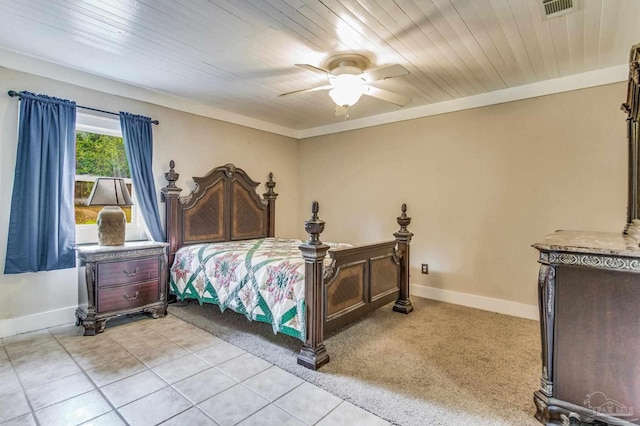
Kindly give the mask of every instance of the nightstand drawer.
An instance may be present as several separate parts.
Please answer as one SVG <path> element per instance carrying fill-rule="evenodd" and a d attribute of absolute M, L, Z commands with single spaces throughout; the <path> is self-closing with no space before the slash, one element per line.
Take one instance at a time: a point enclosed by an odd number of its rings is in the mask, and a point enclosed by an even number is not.
<path fill-rule="evenodd" d="M 157 257 L 151 258 L 105 263 L 100 263 L 97 265 L 98 279 L 98 285 L 99 287 L 116 285 L 147 281 L 158 278 L 159 261 Z"/>
<path fill-rule="evenodd" d="M 159 301 L 159 285 L 158 280 L 132 285 L 101 289 L 98 295 L 97 308 L 98 312 L 112 311 L 137 307 Z"/>

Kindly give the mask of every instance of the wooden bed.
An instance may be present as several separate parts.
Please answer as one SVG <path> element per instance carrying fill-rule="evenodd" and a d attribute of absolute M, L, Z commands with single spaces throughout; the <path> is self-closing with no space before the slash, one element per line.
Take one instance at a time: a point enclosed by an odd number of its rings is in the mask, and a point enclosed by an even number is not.
<path fill-rule="evenodd" d="M 409 296 L 409 251 L 412 234 L 407 228 L 411 220 L 406 214 L 406 205 L 402 204 L 401 215 L 396 219 L 401 228 L 394 234 L 395 240 L 380 243 L 329 250 L 329 246 L 319 240 L 326 224 L 318 218 L 319 204 L 313 201 L 311 218 L 303 223 L 309 239 L 298 247 L 304 259 L 304 296 L 306 331 L 304 342 L 297 363 L 314 370 L 330 361 L 323 340 L 327 332 L 337 329 L 394 300 L 393 311 L 409 314 L 413 309 Z M 181 189 L 176 186 L 179 174 L 174 171 L 175 164 L 171 160 L 169 172 L 165 173 L 168 184 L 162 191 L 162 199 L 166 204 L 166 229 L 169 246 L 169 266 L 173 263 L 176 252 L 184 246 L 275 237 L 275 202 L 278 194 L 274 192 L 275 184 L 271 172 L 265 185 L 266 191 L 261 198 L 255 190 L 259 183 L 253 180 L 241 169 L 232 164 L 216 167 L 203 177 L 194 177 L 196 189 L 186 196 L 180 196 Z M 324 262 L 328 251 L 331 262 L 325 267 Z"/>

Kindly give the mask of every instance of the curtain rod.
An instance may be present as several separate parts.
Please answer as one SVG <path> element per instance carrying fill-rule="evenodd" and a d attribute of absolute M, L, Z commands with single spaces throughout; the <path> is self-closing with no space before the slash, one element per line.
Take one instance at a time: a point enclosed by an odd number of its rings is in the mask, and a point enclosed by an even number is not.
<path fill-rule="evenodd" d="M 112 112 L 98 109 L 79 105 L 76 105 L 77 108 L 80 108 L 108 114 L 119 116 L 119 114 L 117 113 Z M 11 97 L 19 97 L 20 95 L 19 93 L 13 90 L 9 90 L 7 94 Z M 159 120 L 152 120 L 151 123 L 157 125 L 159 124 Z"/>

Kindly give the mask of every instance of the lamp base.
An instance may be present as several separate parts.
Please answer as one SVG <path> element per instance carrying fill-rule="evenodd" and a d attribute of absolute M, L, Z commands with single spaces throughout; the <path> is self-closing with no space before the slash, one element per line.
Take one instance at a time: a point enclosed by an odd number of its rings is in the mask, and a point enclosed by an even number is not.
<path fill-rule="evenodd" d="M 105 206 L 99 213 L 97 218 L 98 232 L 98 245 L 105 246 L 115 246 L 124 245 L 125 235 L 126 215 L 119 206 Z"/>

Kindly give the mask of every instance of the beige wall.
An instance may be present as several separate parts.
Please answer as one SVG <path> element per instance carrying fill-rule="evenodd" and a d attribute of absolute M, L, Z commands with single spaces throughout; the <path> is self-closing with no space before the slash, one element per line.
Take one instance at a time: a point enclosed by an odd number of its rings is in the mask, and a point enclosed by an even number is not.
<path fill-rule="evenodd" d="M 269 172 L 273 172 L 278 194 L 276 230 L 281 235 L 296 235 L 299 225 L 296 221 L 298 192 L 297 145 L 296 140 L 166 108 L 103 93 L 15 71 L 0 67 L 0 133 L 2 152 L 0 172 L 0 204 L 6 207 L 0 211 L 0 272 L 4 270 L 9 212 L 15 167 L 18 109 L 18 101 L 5 95 L 8 90 L 25 90 L 73 100 L 78 104 L 111 111 L 123 111 L 150 116 L 160 121 L 160 126 L 154 126 L 154 149 L 153 168 L 157 191 L 165 185 L 164 172 L 168 171 L 169 160 L 174 159 L 180 176 L 178 183 L 185 193 L 193 189 L 192 176 L 202 176 L 215 166 L 231 162 L 246 170 L 251 177 L 264 183 Z M 69 270 L 0 276 L 0 336 L 15 325 L 5 320 L 19 318 L 22 323 L 45 321 L 40 328 L 53 325 L 45 322 L 72 313 L 77 305 L 76 270 Z M 160 203 L 161 215 L 164 220 L 164 204 Z M 261 185 L 260 194 L 265 189 Z"/>
<path fill-rule="evenodd" d="M 170 159 L 176 160 L 176 169 L 181 175 L 179 185 L 187 191 L 193 189 L 191 177 L 205 174 L 213 166 L 231 162 L 245 169 L 253 178 L 264 181 L 269 171 L 274 172 L 278 192 L 276 232 L 281 236 L 305 236 L 301 224 L 309 215 L 309 203 L 315 198 L 321 203 L 320 217 L 328 223 L 322 239 L 362 243 L 388 239 L 398 227 L 395 219 L 403 202 L 407 202 L 415 235 L 412 247 L 411 284 L 536 305 L 537 253 L 529 245 L 555 229 L 621 231 L 625 221 L 626 197 L 626 148 L 624 114 L 619 110 L 627 87 L 622 83 L 314 138 L 300 141 L 30 75 L 0 67 L 0 93 L 10 90 L 26 90 L 74 100 L 79 104 L 114 111 L 123 110 L 160 119 L 160 126 L 154 126 L 154 171 L 158 191 L 165 184 L 163 175 Z M 22 330 L 46 327 L 60 317 L 71 321 L 77 300 L 76 273 L 73 269 L 35 274 L 0 275 L 0 337 L 16 325 Z M 0 267 L 3 271 L 15 163 L 18 101 L 0 94 L 0 130 L 2 154 L 0 172 L 0 200 L 6 208 L 0 213 Z M 420 263 L 429 263 L 430 275 L 419 274 Z"/>
<path fill-rule="evenodd" d="M 626 222 L 626 148 L 625 115 L 619 109 L 626 96 L 626 85 L 621 83 L 598 87 L 303 140 L 300 144 L 300 219 L 307 218 L 311 199 L 320 201 L 320 217 L 327 222 L 323 240 L 343 240 L 360 243 L 387 239 L 398 228 L 395 220 L 402 202 L 408 203 L 408 214 L 414 219 L 410 229 L 415 234 L 412 246 L 411 283 L 447 290 L 533 305 L 537 304 L 537 252 L 529 246 L 546 234 L 559 229 L 599 230 L 621 232 Z M 420 275 L 420 263 L 429 263 L 430 275 Z"/>

